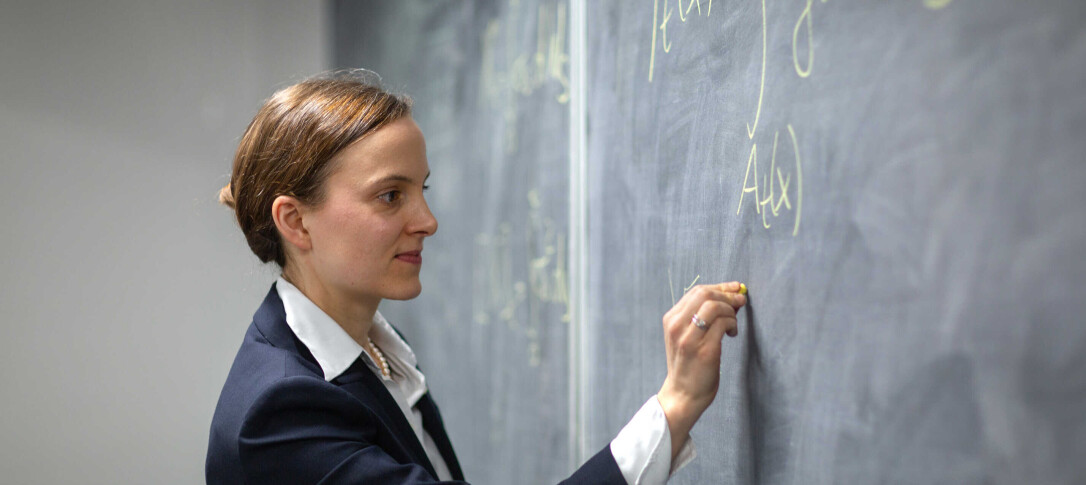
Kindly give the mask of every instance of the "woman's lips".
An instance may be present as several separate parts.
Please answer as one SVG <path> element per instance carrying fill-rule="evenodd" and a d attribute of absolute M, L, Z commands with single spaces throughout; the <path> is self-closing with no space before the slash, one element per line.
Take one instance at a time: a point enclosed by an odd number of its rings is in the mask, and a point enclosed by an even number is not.
<path fill-rule="evenodd" d="M 409 252 L 401 253 L 396 256 L 396 259 L 406 262 L 406 263 L 419 265 L 422 261 L 421 255 L 421 251 L 411 251 Z"/>

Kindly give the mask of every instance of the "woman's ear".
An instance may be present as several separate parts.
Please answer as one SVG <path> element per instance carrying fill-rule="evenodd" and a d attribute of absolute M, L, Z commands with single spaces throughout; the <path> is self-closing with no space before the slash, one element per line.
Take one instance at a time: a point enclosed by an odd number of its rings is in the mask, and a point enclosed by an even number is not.
<path fill-rule="evenodd" d="M 273 220 L 283 240 L 294 246 L 299 250 L 304 251 L 311 249 L 311 243 L 310 236 L 303 223 L 303 206 L 301 202 L 292 196 L 280 195 L 273 202 L 271 210 Z"/>

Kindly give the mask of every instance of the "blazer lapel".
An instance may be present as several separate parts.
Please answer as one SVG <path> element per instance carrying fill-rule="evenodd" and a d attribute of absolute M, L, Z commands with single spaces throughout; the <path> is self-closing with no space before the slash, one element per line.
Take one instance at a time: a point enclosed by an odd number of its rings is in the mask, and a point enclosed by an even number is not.
<path fill-rule="evenodd" d="M 357 359 L 343 374 L 332 381 L 365 402 L 371 403 L 376 401 L 375 411 L 381 413 L 383 423 L 391 429 L 392 438 L 404 449 L 408 451 L 413 461 L 424 466 L 433 478 L 438 476 L 424 449 L 400 408 L 385 386 L 379 379 L 365 364 L 361 359 Z"/>
<path fill-rule="evenodd" d="M 383 425 L 391 429 L 391 439 L 406 453 L 407 457 L 416 463 L 423 465 L 433 477 L 437 475 L 422 446 L 394 399 L 375 374 L 369 370 L 361 359 L 356 359 L 354 363 L 341 375 L 332 381 L 358 398 L 379 414 Z M 274 283 L 263 302 L 254 315 L 254 323 L 264 337 L 275 347 L 296 352 L 313 365 L 315 374 L 323 375 L 319 364 L 304 343 L 297 338 L 286 322 L 285 310 Z"/>
<path fill-rule="evenodd" d="M 434 441 L 438 448 L 452 476 L 456 480 L 464 480 L 464 476 L 444 426 L 439 410 L 428 391 L 420 400 L 417 405 L 423 417 L 423 424 L 424 428 Z"/>

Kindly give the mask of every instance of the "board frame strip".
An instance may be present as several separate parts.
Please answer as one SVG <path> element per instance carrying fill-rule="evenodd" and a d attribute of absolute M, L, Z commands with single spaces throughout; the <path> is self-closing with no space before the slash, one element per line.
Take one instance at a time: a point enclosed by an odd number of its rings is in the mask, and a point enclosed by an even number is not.
<path fill-rule="evenodd" d="M 587 235 L 586 105 L 585 90 L 587 5 L 585 0 L 570 0 L 570 58 L 569 189 L 569 286 L 570 324 L 569 333 L 570 459 L 571 471 L 588 459 L 585 419 L 587 415 L 586 398 L 586 353 L 584 336 L 587 294 L 587 275 L 586 271 Z"/>

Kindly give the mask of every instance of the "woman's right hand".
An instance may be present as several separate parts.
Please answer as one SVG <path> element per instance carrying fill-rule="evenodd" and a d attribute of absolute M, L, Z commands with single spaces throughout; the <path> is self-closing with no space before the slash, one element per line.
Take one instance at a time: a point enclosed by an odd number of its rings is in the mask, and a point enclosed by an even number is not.
<path fill-rule="evenodd" d="M 657 396 L 667 419 L 672 441 L 672 457 L 674 458 L 687 440 L 690 429 L 715 398 L 719 386 L 722 339 L 725 334 L 733 337 L 737 335 L 736 313 L 746 302 L 745 296 L 740 293 L 741 283 L 731 282 L 712 285 L 699 285 L 690 290 L 663 317 L 668 374 Z M 700 329 L 694 322 L 695 314 L 708 325 Z"/>

